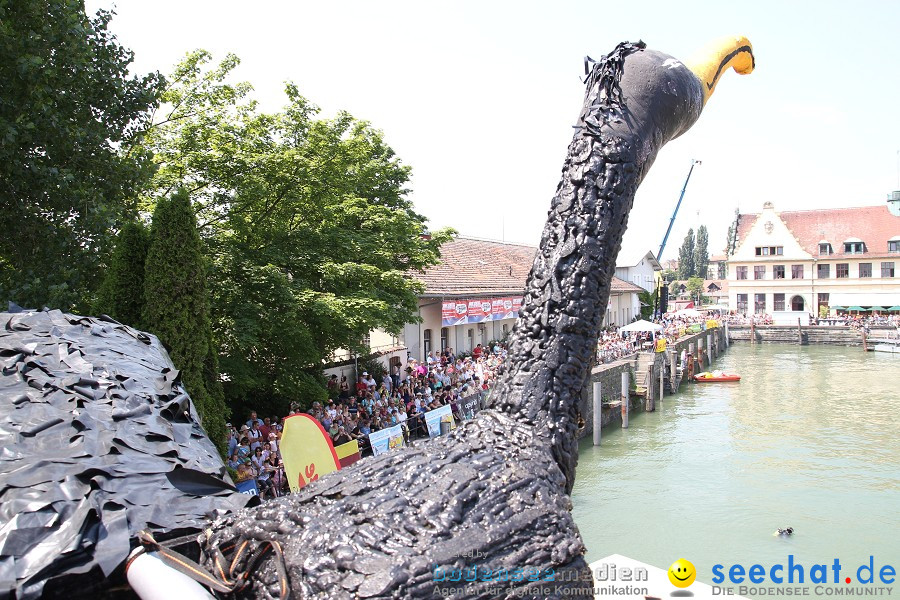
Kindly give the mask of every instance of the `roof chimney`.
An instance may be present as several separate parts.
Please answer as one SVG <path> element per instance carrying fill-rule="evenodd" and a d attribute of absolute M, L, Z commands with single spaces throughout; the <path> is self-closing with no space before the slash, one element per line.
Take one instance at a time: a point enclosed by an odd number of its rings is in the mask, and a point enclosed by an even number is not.
<path fill-rule="evenodd" d="M 900 216 L 900 191 L 894 191 L 890 193 L 889 192 L 887 201 L 889 210 L 890 213 L 895 216 Z"/>

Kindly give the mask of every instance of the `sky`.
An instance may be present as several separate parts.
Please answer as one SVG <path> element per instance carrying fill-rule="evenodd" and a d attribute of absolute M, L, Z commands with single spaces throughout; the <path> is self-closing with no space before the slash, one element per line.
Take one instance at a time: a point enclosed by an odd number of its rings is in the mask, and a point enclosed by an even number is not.
<path fill-rule="evenodd" d="M 160 71 L 165 74 L 190 50 L 207 48 L 218 60 L 231 51 L 243 60 L 234 78 L 252 83 L 261 109 L 274 111 L 285 105 L 284 82 L 290 81 L 329 118 L 342 109 L 382 130 L 387 142 L 412 170 L 411 199 L 432 228 L 452 226 L 462 235 L 537 245 L 583 99 L 584 56 L 601 57 L 621 41 L 643 40 L 650 47 L 686 60 L 710 41 L 726 35 L 747 35 L 754 47 L 756 71 L 744 77 L 731 72 L 722 79 L 695 127 L 663 149 L 638 191 L 620 257 L 658 251 L 693 159 L 703 161 L 693 173 L 662 258 L 674 258 L 689 228 L 707 225 L 711 254 L 721 253 L 735 211 L 758 213 L 765 201 L 773 202 L 777 211 L 884 204 L 887 193 L 900 187 L 900 51 L 896 32 L 900 22 L 900 2 L 874 1 L 693 2 L 689 1 L 573 2 L 299 1 L 87 0 L 87 9 L 116 8 L 111 30 L 135 53 L 134 72 Z"/>

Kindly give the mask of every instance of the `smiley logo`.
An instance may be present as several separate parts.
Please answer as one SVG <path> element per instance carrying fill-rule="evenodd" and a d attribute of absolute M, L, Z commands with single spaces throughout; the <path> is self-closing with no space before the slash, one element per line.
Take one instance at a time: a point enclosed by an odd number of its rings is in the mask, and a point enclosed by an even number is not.
<path fill-rule="evenodd" d="M 681 588 L 685 588 L 691 585 L 694 581 L 696 577 L 696 570 L 693 564 L 684 558 L 680 558 L 671 565 L 668 571 L 668 577 L 671 583 L 677 587 Z"/>

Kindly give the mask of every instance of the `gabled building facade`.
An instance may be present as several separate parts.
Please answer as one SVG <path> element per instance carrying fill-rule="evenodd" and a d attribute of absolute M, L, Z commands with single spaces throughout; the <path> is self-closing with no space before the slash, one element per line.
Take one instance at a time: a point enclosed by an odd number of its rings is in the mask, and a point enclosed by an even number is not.
<path fill-rule="evenodd" d="M 728 292 L 730 308 L 742 314 L 771 314 L 788 311 L 804 312 L 816 317 L 837 307 L 887 308 L 900 305 L 900 217 L 884 206 L 777 212 L 771 202 L 766 202 L 759 214 L 740 214 L 737 218 L 737 242 L 728 262 Z"/>
<path fill-rule="evenodd" d="M 533 246 L 461 237 L 443 245 L 441 263 L 416 276 L 425 283 L 426 289 L 419 301 L 420 322 L 405 326 L 403 339 L 411 357 L 421 361 L 432 351 L 436 353 L 449 346 L 457 352 L 469 352 L 478 344 L 486 345 L 490 340 L 504 340 L 515 324 L 528 275 L 538 248 Z M 640 315 L 639 293 L 644 289 L 614 276 L 604 324 L 621 326 L 631 322 Z"/>
<path fill-rule="evenodd" d="M 616 262 L 615 277 L 621 280 L 638 286 L 649 293 L 653 293 L 657 288 L 656 272 L 662 271 L 662 267 L 651 250 L 639 255 L 619 255 Z"/>

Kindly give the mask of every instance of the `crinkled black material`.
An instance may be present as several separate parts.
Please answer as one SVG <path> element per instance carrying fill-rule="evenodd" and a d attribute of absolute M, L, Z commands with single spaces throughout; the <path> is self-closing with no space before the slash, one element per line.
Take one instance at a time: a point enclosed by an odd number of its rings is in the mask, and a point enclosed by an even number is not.
<path fill-rule="evenodd" d="M 0 313 L 0 573 L 0 598 L 13 592 L 19 599 L 53 595 L 78 596 L 109 588 L 119 576 L 136 532 L 146 528 L 162 532 L 199 530 L 207 518 L 243 508 L 251 497 L 236 492 L 216 449 L 201 427 L 195 410 L 179 379 L 179 374 L 157 338 L 109 320 L 81 317 L 56 311 Z"/>

